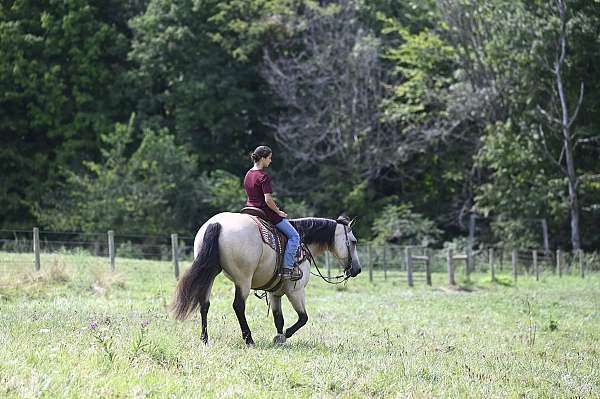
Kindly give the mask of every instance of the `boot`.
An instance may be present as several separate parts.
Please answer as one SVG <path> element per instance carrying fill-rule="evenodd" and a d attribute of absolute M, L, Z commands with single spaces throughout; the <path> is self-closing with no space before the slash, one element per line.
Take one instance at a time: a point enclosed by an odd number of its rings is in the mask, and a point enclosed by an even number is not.
<path fill-rule="evenodd" d="M 292 281 L 296 281 L 302 278 L 303 274 L 302 271 L 296 263 L 293 267 L 294 268 L 289 268 L 281 267 L 279 274 L 279 276 L 283 279 L 288 279 Z"/>

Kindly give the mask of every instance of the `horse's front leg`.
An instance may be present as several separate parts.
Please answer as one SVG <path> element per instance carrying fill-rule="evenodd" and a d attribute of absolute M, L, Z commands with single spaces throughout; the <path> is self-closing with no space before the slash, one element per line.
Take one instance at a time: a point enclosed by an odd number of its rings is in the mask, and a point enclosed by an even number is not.
<path fill-rule="evenodd" d="M 254 346 L 255 344 L 252 338 L 251 333 L 245 315 L 245 303 L 250 291 L 250 285 L 249 284 L 245 285 L 235 285 L 235 296 L 233 304 L 233 308 L 235 312 L 239 322 L 243 338 L 247 346 Z"/>
<path fill-rule="evenodd" d="M 308 317 L 306 313 L 304 295 L 304 286 L 286 293 L 294 309 L 298 313 L 298 318 L 297 322 L 290 327 L 286 329 L 285 334 L 285 338 L 290 338 L 295 332 L 306 324 L 308 320 Z"/>
<path fill-rule="evenodd" d="M 286 338 L 283 332 L 284 320 L 282 310 L 282 305 L 281 296 L 276 296 L 271 293 L 268 294 L 270 302 L 277 334 L 273 339 L 273 343 L 277 344 L 281 344 L 285 342 Z"/>

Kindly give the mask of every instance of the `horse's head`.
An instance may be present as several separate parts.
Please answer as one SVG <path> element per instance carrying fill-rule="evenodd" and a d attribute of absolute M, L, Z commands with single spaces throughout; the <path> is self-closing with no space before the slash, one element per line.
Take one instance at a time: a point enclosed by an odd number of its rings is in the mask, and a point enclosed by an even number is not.
<path fill-rule="evenodd" d="M 361 267 L 356 248 L 357 240 L 352 231 L 352 221 L 344 217 L 341 216 L 336 220 L 337 224 L 332 248 L 331 248 L 333 255 L 339 259 L 344 261 L 344 272 L 347 277 L 356 277 L 361 271 Z"/>

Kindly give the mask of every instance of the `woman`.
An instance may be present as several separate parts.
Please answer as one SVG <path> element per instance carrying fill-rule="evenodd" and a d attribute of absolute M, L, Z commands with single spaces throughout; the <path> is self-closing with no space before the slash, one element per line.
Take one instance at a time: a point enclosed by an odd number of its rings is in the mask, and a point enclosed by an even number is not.
<path fill-rule="evenodd" d="M 247 172 L 244 181 L 244 187 L 247 194 L 247 200 L 246 205 L 262 209 L 266 215 L 269 221 L 273 223 L 288 239 L 286 247 L 282 266 L 279 275 L 284 279 L 295 281 L 302 277 L 302 273 L 298 265 L 293 261 L 300 242 L 299 234 L 287 219 L 287 214 L 279 209 L 272 197 L 271 177 L 264 171 L 272 163 L 272 150 L 266 146 L 258 146 L 251 155 L 251 158 L 254 163 L 254 167 Z"/>

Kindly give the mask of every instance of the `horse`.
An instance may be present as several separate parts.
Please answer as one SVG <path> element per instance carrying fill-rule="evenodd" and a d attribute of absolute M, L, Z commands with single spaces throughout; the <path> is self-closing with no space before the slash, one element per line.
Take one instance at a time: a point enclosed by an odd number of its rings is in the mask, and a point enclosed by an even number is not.
<path fill-rule="evenodd" d="M 241 329 L 243 339 L 248 346 L 254 346 L 254 341 L 245 316 L 245 304 L 251 289 L 262 287 L 270 281 L 276 272 L 277 264 L 277 254 L 273 249 L 264 243 L 257 228 L 250 215 L 238 213 L 223 212 L 214 216 L 201 226 L 194 239 L 194 261 L 178 281 L 171 308 L 176 319 L 185 321 L 195 309 L 200 308 L 201 320 L 201 339 L 208 344 L 207 317 L 210 305 L 210 294 L 215 277 L 222 271 L 227 278 L 233 282 L 235 289 L 233 307 Z M 307 246 L 312 256 L 316 256 L 328 250 L 334 257 L 345 262 L 344 271 L 344 278 L 355 277 L 360 273 L 361 268 L 356 248 L 357 240 L 352 231 L 352 222 L 345 218 L 341 217 L 336 220 L 324 218 L 311 218 L 291 219 L 290 223 L 297 229 L 303 243 Z M 305 307 L 305 288 L 308 282 L 310 262 L 306 260 L 299 265 L 303 273 L 302 278 L 297 281 L 285 280 L 278 290 L 268 293 L 277 334 L 273 340 L 274 343 L 282 344 L 307 323 L 308 318 Z M 297 322 L 283 331 L 284 323 L 281 302 L 283 294 L 287 297 L 298 316 Z"/>

